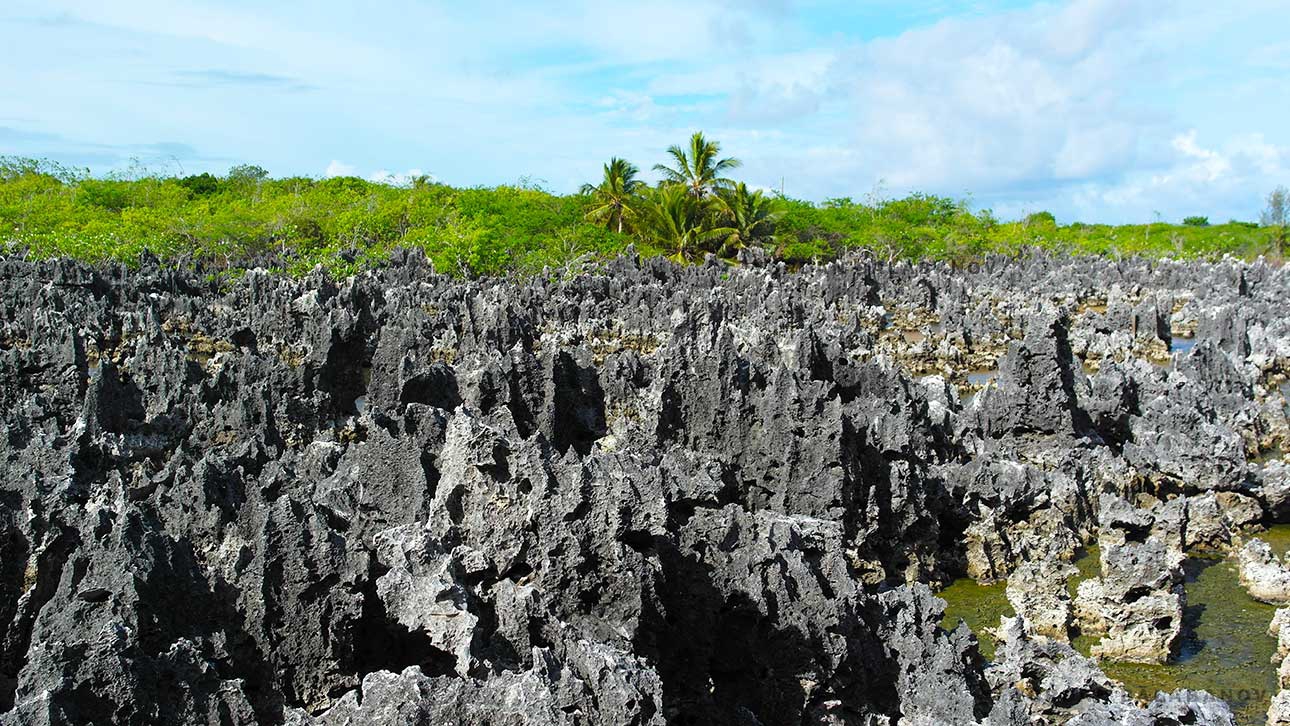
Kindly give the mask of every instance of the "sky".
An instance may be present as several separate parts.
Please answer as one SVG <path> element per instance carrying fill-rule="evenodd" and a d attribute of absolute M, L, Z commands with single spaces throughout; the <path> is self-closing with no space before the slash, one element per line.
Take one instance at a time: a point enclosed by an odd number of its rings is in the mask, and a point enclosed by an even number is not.
<path fill-rule="evenodd" d="M 458 186 L 531 183 L 562 193 L 599 178 L 604 161 L 619 155 L 648 170 L 698 129 L 745 163 L 737 175 L 751 184 L 809 200 L 893 198 L 916 191 L 962 198 L 1007 220 L 1046 209 L 1065 222 L 1142 222 L 1203 215 L 1216 221 L 1256 219 L 1269 191 L 1290 181 L 1290 10 L 1285 0 L 1075 0 L 1060 2 L 916 0 L 669 0 L 611 3 L 588 0 L 480 2 L 186 0 L 6 0 L 0 7 L 0 154 L 51 159 L 97 172 L 222 173 L 235 164 L 256 163 L 277 177 L 354 175 L 399 183 L 419 173 Z"/>

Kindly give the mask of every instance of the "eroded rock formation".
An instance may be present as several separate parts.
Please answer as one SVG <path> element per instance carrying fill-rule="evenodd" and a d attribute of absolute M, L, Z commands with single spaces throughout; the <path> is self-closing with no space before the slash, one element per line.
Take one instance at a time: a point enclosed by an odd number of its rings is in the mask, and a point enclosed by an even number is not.
<path fill-rule="evenodd" d="M 417 255 L 402 255 L 388 267 L 337 284 L 317 274 L 297 281 L 254 271 L 222 287 L 197 270 L 94 268 L 68 262 L 0 261 L 0 407 L 7 430 L 0 449 L 0 723 L 975 724 L 1230 723 L 1227 707 L 1208 695 L 1180 691 L 1143 706 L 1062 641 L 1073 625 L 1063 563 L 1100 540 L 1103 570 L 1096 593 L 1079 593 L 1107 655 L 1167 654 L 1181 624 L 1177 560 L 1191 547 L 1223 548 L 1242 532 L 1286 518 L 1290 487 L 1280 462 L 1250 463 L 1288 441 L 1281 381 L 1290 369 L 1289 273 L 1260 264 L 1034 259 L 991 261 L 976 271 L 853 259 L 792 273 L 779 266 L 692 266 L 625 258 L 602 267 L 522 280 L 456 280 L 435 274 Z M 1005 625 L 1001 655 L 987 664 L 968 628 L 942 629 L 943 604 L 930 587 L 963 575 L 1011 582 L 1022 617 Z M 1165 363 L 1174 334 L 1198 341 Z"/>
<path fill-rule="evenodd" d="M 1258 538 L 1253 538 L 1237 551 L 1236 555 L 1239 566 L 1240 580 L 1253 599 L 1272 604 L 1290 604 L 1290 570 L 1282 560 L 1277 557 L 1268 543 Z"/>

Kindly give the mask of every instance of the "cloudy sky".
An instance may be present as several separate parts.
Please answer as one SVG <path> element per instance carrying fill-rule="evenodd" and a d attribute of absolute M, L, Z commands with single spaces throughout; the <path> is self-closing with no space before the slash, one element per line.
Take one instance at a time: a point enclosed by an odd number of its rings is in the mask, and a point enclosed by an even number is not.
<path fill-rule="evenodd" d="M 1216 220 L 1256 218 L 1268 190 L 1290 182 L 1290 11 L 1284 0 L 1074 0 L 1067 2 L 912 0 L 671 0 L 637 3 L 386 0 L 377 3 L 156 0 L 4 0 L 0 19 L 0 154 L 46 157 L 104 172 L 138 163 L 158 171 L 221 172 L 236 163 L 257 163 L 274 174 L 394 176 L 415 170 L 456 185 L 513 183 L 524 178 L 564 192 L 598 176 L 603 160 L 620 154 L 646 169 L 662 159 L 662 150 L 700 128 L 745 162 L 742 178 L 802 198 L 893 196 L 914 190 L 964 197 L 1007 218 L 1047 208 L 1066 221 L 1147 221 L 1200 213 Z"/>

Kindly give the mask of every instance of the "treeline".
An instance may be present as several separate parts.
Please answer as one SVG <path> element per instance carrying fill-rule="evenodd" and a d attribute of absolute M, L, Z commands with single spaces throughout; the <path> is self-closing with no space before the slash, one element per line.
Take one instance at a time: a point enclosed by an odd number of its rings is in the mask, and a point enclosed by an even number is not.
<path fill-rule="evenodd" d="M 298 275 L 320 265 L 341 276 L 383 262 L 397 248 L 421 248 L 438 269 L 461 274 L 495 274 L 515 270 L 528 271 L 611 257 L 634 245 L 639 253 L 694 261 L 710 254 L 733 260 L 743 248 L 756 247 L 791 265 L 830 259 L 850 249 L 866 248 L 887 259 L 938 259 L 965 263 L 987 253 L 1018 254 L 1033 247 L 1076 254 L 1213 257 L 1230 254 L 1246 257 L 1282 252 L 1285 226 L 1237 222 L 1211 225 L 1201 217 L 1184 224 L 1102 225 L 1057 225 L 1049 213 L 1006 223 L 955 200 L 924 194 L 865 203 L 843 198 L 814 203 L 753 189 L 727 177 L 740 163 L 720 156 L 720 146 L 697 133 L 687 146 L 668 149 L 669 163 L 655 167 L 664 180 L 655 186 L 642 183 L 634 166 L 618 158 L 605 165 L 602 178 L 573 195 L 558 195 L 531 184 L 482 188 L 455 188 L 420 178 L 398 186 L 350 177 L 273 179 L 260 167 L 238 165 L 222 176 L 134 174 L 97 177 L 48 162 L 14 158 L 0 158 L 0 247 L 10 254 L 133 263 L 146 253 L 167 260 L 201 260 L 208 266 L 233 270 L 255 263 Z"/>

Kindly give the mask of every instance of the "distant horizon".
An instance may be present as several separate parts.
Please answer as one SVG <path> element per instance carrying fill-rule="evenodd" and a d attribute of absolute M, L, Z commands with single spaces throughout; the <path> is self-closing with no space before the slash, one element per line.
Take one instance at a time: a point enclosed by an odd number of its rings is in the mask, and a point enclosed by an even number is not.
<path fill-rule="evenodd" d="M 260 8 L 250 3 L 141 0 L 108 8 L 70 0 L 17 0 L 0 12 L 0 37 L 12 51 L 0 63 L 0 154 L 53 160 L 103 175 L 139 163 L 158 174 L 223 174 L 235 164 L 258 164 L 276 178 L 347 176 L 396 182 L 421 173 L 454 187 L 513 185 L 526 179 L 563 195 L 599 178 L 603 162 L 616 155 L 637 164 L 648 182 L 667 148 L 700 129 L 746 163 L 737 176 L 756 186 L 817 203 L 842 196 L 860 201 L 879 188 L 887 199 L 918 192 L 964 200 L 1007 221 L 1048 210 L 1063 224 L 1177 223 L 1187 216 L 1256 221 L 1270 190 L 1290 183 L 1290 94 L 1283 93 L 1290 60 L 1284 3 L 1250 0 L 1233 9 L 1190 0 L 977 3 L 932 0 L 844 3 L 831 0 L 674 0 L 610 9 L 591 2 L 518 7 L 498 2 L 466 9 L 413 2 L 356 10 L 336 1 Z"/>

